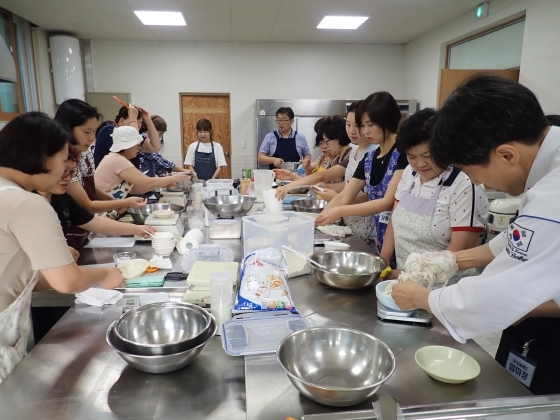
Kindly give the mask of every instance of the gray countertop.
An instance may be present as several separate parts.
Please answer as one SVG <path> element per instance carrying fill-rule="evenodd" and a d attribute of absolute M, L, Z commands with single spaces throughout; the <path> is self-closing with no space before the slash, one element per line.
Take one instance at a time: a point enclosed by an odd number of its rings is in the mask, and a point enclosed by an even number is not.
<path fill-rule="evenodd" d="M 214 337 L 202 353 L 192 364 L 177 372 L 158 375 L 143 373 L 132 369 L 105 342 L 105 330 L 121 313 L 122 300 L 118 305 L 101 308 L 79 305 L 71 309 L 0 385 L 0 407 L 15 407 L 10 412 L 2 410 L 2 419 L 125 419 L 129 420 L 168 419 L 284 419 L 289 416 L 299 418 L 304 415 L 371 408 L 371 401 L 344 409 L 337 409 L 317 404 L 300 395 L 291 384 L 272 356 L 230 357 L 222 350 L 220 337 Z M 357 291 L 341 291 L 324 286 L 312 274 L 289 280 L 290 290 L 299 312 L 317 325 L 349 326 L 373 334 L 388 344 L 396 355 L 397 371 L 378 393 L 391 395 L 403 406 L 531 395 L 529 391 L 511 376 L 481 348 L 471 341 L 463 345 L 455 342 L 436 319 L 430 327 L 381 322 L 377 317 L 374 287 Z M 421 347 L 434 344 L 451 346 L 467 352 L 479 362 L 482 369 L 479 377 L 462 385 L 447 385 L 429 378 L 414 362 L 414 352 Z M 90 250 L 81 257 L 87 262 L 109 263 L 114 251 Z M 356 250 L 367 250 L 367 245 L 352 236 L 347 242 Z M 241 259 L 241 241 L 229 241 L 231 246 L 236 243 L 236 261 Z M 135 250 L 150 252 L 149 244 L 139 244 Z M 171 284 L 170 289 L 179 289 L 179 285 Z"/>

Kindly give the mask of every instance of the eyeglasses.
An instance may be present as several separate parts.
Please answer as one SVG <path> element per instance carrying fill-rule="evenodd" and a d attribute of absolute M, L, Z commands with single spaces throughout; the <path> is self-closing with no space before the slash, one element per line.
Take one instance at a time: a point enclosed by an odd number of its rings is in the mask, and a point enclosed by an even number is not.
<path fill-rule="evenodd" d="M 64 179 L 69 177 L 73 177 L 75 175 L 76 171 L 76 169 L 70 171 L 66 170 L 64 171 L 61 178 Z"/>
<path fill-rule="evenodd" d="M 287 123 L 291 121 L 292 120 L 284 119 L 276 119 L 276 121 L 278 124 Z"/>
<path fill-rule="evenodd" d="M 322 141 L 318 143 L 318 146 L 321 147 L 326 146 L 328 145 L 328 141 Z"/>

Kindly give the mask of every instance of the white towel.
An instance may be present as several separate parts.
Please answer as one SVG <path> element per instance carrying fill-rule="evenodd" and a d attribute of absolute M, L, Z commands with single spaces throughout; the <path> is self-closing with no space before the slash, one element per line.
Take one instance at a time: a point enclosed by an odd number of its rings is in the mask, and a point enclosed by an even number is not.
<path fill-rule="evenodd" d="M 160 255 L 154 255 L 150 261 L 150 266 L 160 268 L 158 269 L 171 270 L 172 268 L 172 264 L 171 260 Z"/>
<path fill-rule="evenodd" d="M 123 297 L 123 293 L 115 290 L 109 290 L 98 288 L 93 287 L 83 292 L 76 294 L 77 302 L 80 303 L 84 303 L 93 306 L 101 306 L 113 304 L 117 303 Z"/>

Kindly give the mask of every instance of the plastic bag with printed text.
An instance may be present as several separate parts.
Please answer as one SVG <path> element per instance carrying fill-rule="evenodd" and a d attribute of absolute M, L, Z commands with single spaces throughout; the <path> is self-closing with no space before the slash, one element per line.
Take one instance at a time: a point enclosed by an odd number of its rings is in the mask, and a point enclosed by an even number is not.
<path fill-rule="evenodd" d="M 287 310 L 293 313 L 298 313 L 292 300 L 286 280 L 288 276 L 288 265 L 280 249 L 270 248 L 256 251 L 247 255 L 242 262 L 241 273 L 241 280 L 237 291 L 236 302 L 233 309 L 233 313 L 238 313 L 260 311 L 270 311 Z"/>

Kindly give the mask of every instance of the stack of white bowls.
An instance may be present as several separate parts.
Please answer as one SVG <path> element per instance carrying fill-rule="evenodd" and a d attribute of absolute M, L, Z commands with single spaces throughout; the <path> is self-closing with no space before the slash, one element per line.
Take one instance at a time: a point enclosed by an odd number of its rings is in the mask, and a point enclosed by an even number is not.
<path fill-rule="evenodd" d="M 152 238 L 152 246 L 154 250 L 157 255 L 168 256 L 172 253 L 175 247 L 175 238 L 173 233 L 169 232 L 156 232 Z"/>

